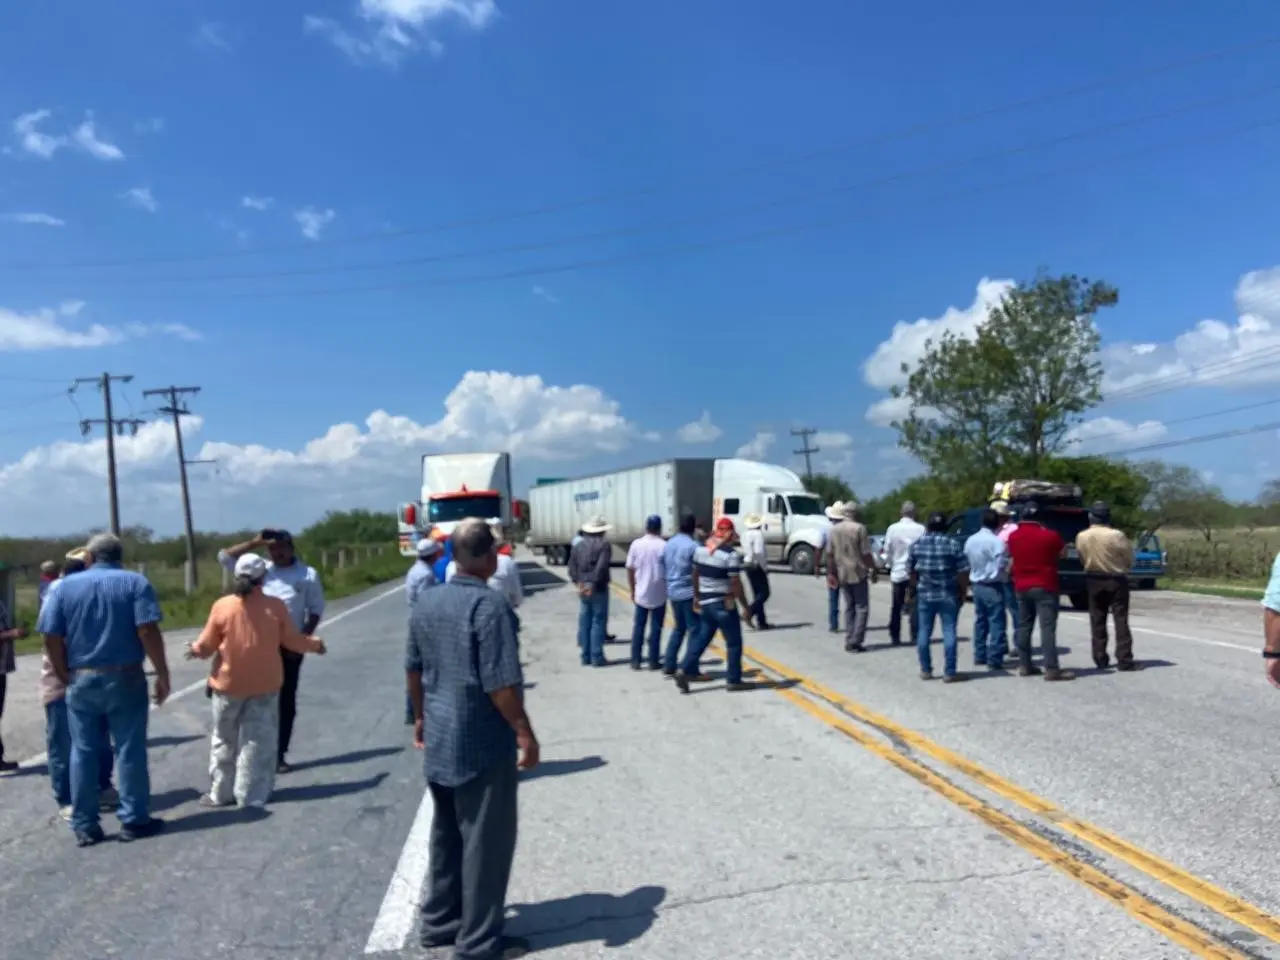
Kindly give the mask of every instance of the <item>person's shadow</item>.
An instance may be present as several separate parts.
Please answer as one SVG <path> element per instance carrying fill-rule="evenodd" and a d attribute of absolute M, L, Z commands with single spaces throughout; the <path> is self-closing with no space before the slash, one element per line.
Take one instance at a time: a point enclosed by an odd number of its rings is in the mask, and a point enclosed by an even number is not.
<path fill-rule="evenodd" d="M 548 950 L 573 944 L 586 943 L 599 940 L 604 947 L 616 948 L 637 940 L 649 930 L 657 918 L 657 908 L 666 899 L 666 888 L 659 886 L 643 886 L 621 896 L 604 893 L 586 893 L 538 903 L 511 905 L 506 928 L 507 934 L 528 938 L 534 951 Z"/>

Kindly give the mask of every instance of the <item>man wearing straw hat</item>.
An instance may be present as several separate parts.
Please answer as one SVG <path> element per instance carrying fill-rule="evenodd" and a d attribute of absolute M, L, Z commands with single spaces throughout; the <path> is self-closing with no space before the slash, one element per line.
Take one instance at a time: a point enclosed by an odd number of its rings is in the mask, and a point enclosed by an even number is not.
<path fill-rule="evenodd" d="M 869 610 L 869 578 L 875 566 L 867 528 L 858 521 L 858 508 L 856 503 L 848 502 L 842 505 L 841 520 L 831 531 L 826 551 L 828 586 L 838 588 L 844 597 L 846 608 L 846 627 L 845 650 L 849 652 L 861 652 L 864 648 Z"/>
<path fill-rule="evenodd" d="M 742 540 L 744 555 L 743 560 L 753 599 L 750 605 L 750 616 L 747 620 L 747 625 L 763 630 L 771 629 L 765 611 L 765 605 L 771 594 L 768 572 L 768 561 L 766 544 L 762 528 L 764 522 L 761 514 L 751 513 L 742 518 L 745 530 Z"/>
<path fill-rule="evenodd" d="M 600 667 L 607 665 L 604 655 L 604 644 L 606 640 L 610 575 L 611 547 L 605 536 L 610 527 L 604 516 L 596 515 L 582 526 L 582 539 L 571 553 L 568 566 L 568 575 L 577 588 L 580 598 L 578 641 L 582 665 Z"/>

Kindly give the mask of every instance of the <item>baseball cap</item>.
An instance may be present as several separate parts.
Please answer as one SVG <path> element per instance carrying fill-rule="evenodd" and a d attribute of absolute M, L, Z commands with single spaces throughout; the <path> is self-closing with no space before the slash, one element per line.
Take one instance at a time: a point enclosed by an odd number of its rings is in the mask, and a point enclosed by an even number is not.
<path fill-rule="evenodd" d="M 736 532 L 736 528 L 732 520 L 728 517 L 722 517 L 716 522 L 714 530 L 718 533 L 729 533 Z"/>
<path fill-rule="evenodd" d="M 253 580 L 257 580 L 266 574 L 267 570 L 266 560 L 254 553 L 247 553 L 240 556 L 235 563 L 234 572 L 235 576 Z"/>

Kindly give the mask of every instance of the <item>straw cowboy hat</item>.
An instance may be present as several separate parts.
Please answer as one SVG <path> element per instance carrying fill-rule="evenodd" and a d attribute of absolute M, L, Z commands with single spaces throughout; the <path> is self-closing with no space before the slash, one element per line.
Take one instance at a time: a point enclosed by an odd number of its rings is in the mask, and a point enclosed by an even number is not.
<path fill-rule="evenodd" d="M 837 501 L 831 505 L 825 508 L 825 514 L 829 519 L 836 520 L 842 519 L 843 515 L 843 501 Z"/>
<path fill-rule="evenodd" d="M 607 531 L 612 528 L 603 515 L 595 515 L 581 527 L 582 532 L 588 534 L 599 534 Z"/>
<path fill-rule="evenodd" d="M 744 528 L 749 530 L 758 529 L 763 526 L 764 521 L 762 516 L 754 512 L 743 517 Z"/>
<path fill-rule="evenodd" d="M 858 516 L 858 507 L 857 503 L 853 501 L 841 503 L 840 516 L 844 519 L 853 520 L 857 520 Z"/>

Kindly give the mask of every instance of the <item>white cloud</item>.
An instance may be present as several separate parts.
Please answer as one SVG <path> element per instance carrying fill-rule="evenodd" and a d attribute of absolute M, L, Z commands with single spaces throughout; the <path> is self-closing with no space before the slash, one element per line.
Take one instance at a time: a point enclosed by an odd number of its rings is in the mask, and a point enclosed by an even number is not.
<path fill-rule="evenodd" d="M 698 420 L 685 424 L 677 430 L 676 435 L 681 442 L 690 444 L 709 443 L 719 438 L 724 432 L 712 422 L 710 412 L 704 410 L 701 416 Z"/>
<path fill-rule="evenodd" d="M 811 437 L 812 444 L 826 452 L 833 452 L 849 449 L 853 444 L 853 439 L 849 434 L 836 431 L 819 431 Z"/>
<path fill-rule="evenodd" d="M 134 131 L 141 135 L 152 135 L 160 133 L 165 129 L 165 119 L 158 117 L 154 117 L 135 122 L 134 127 Z"/>
<path fill-rule="evenodd" d="M 534 285 L 531 289 L 531 293 L 536 297 L 550 304 L 557 304 L 560 302 L 558 297 L 541 285 Z"/>
<path fill-rule="evenodd" d="M 76 318 L 82 311 L 85 304 L 81 301 L 66 301 L 56 309 L 46 308 L 24 313 L 0 307 L 0 352 L 24 352 L 45 350 L 94 348 L 157 334 L 178 337 L 182 339 L 199 339 L 199 334 L 182 324 L 152 324 L 130 323 L 118 327 L 95 323 L 81 327 L 71 327 L 63 321 Z"/>
<path fill-rule="evenodd" d="M 44 132 L 38 128 L 53 115 L 49 109 L 42 108 L 19 116 L 13 123 L 13 129 L 22 150 L 29 154 L 45 159 L 51 159 L 56 152 L 67 144 L 67 139 L 62 136 L 55 136 Z"/>
<path fill-rule="evenodd" d="M 332 209 L 321 210 L 308 206 L 294 212 L 294 218 L 303 236 L 308 239 L 314 241 L 319 240 L 325 227 L 332 222 L 336 215 Z"/>
<path fill-rule="evenodd" d="M 41 212 L 20 212 L 0 215 L 0 220 L 16 224 L 37 225 L 56 227 L 65 226 L 65 221 L 52 215 Z"/>
<path fill-rule="evenodd" d="M 1168 342 L 1119 342 L 1105 347 L 1102 356 L 1105 370 L 1104 397 L 1120 395 L 1140 399 L 1144 388 L 1186 386 L 1246 387 L 1280 382 L 1280 265 L 1243 274 L 1235 290 L 1236 320 L 1232 323 L 1206 318 Z"/>
<path fill-rule="evenodd" d="M 94 119 L 91 114 L 72 132 L 72 139 L 79 148 L 97 159 L 107 161 L 119 161 L 125 159 L 125 154 L 118 146 L 102 139 L 98 136 Z"/>
<path fill-rule="evenodd" d="M 738 448 L 735 452 L 736 457 L 759 460 L 763 460 L 776 442 L 777 438 L 776 432 L 762 431 L 756 433 L 752 439 Z"/>
<path fill-rule="evenodd" d="M 433 422 L 422 423 L 377 409 L 360 424 L 338 423 L 294 450 L 205 438 L 205 424 L 197 417 L 183 419 L 188 451 L 194 458 L 218 460 L 219 486 L 226 511 L 218 523 L 225 529 L 275 522 L 302 525 L 318 518 L 324 510 L 364 505 L 381 509 L 412 496 L 420 481 L 415 475 L 420 452 L 509 450 L 518 465 L 533 461 L 570 461 L 586 457 L 617 454 L 643 436 L 622 414 L 618 404 L 597 388 L 588 385 L 548 386 L 540 377 L 471 370 L 445 398 L 442 415 Z M 46 507 L 52 496 L 66 509 L 58 524 L 70 530 L 101 521 L 100 484 L 88 482 L 102 476 L 106 459 L 100 437 L 81 442 L 62 441 L 40 447 L 0 469 L 0 527 L 14 534 L 41 532 L 50 522 Z M 120 449 L 123 511 L 156 528 L 179 528 L 178 493 L 170 488 L 173 464 L 172 428 L 165 422 L 143 427 L 136 438 L 126 438 Z M 200 524 L 211 526 L 212 499 L 203 506 L 197 494 L 196 510 L 205 512 Z"/>
<path fill-rule="evenodd" d="M 274 204 L 274 198 L 267 196 L 261 196 L 247 195 L 242 197 L 240 205 L 244 208 L 259 211 L 268 211 Z"/>
<path fill-rule="evenodd" d="M 1069 454 L 1088 453 L 1123 453 L 1126 449 L 1156 442 L 1167 435 L 1169 429 L 1161 422 L 1152 419 L 1133 424 L 1113 417 L 1103 416 L 1087 420 L 1079 424 L 1068 433 L 1066 440 L 1066 449 Z"/>
<path fill-rule="evenodd" d="M 304 32 L 326 38 L 355 63 L 378 62 L 393 67 L 417 50 L 425 50 L 433 56 L 442 55 L 444 46 L 436 35 L 436 27 L 447 21 L 453 21 L 478 32 L 489 26 L 498 16 L 495 0 L 360 0 L 357 11 L 360 21 L 348 28 L 332 18 L 310 15 L 304 17 Z"/>
<path fill-rule="evenodd" d="M 195 35 L 195 41 L 197 45 L 207 50 L 231 53 L 234 49 L 230 31 L 225 24 L 214 21 L 207 21 L 200 24 Z"/>
<path fill-rule="evenodd" d="M 160 208 L 149 187 L 134 187 L 119 195 L 120 198 L 150 213 L 155 213 Z"/>

